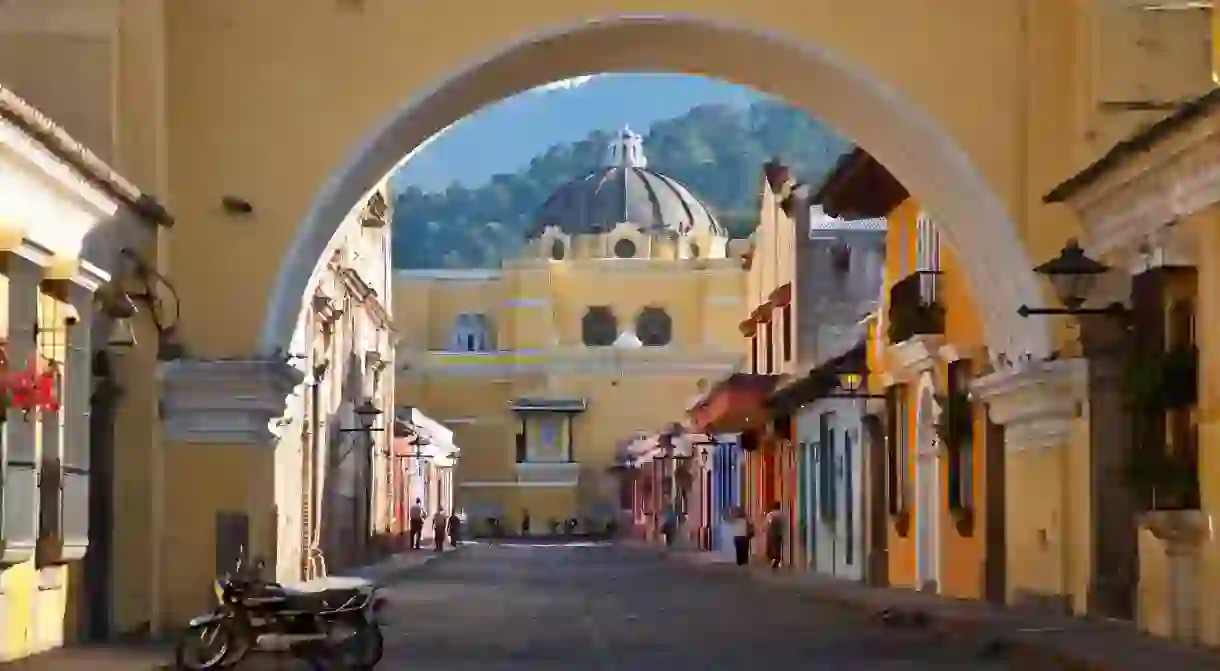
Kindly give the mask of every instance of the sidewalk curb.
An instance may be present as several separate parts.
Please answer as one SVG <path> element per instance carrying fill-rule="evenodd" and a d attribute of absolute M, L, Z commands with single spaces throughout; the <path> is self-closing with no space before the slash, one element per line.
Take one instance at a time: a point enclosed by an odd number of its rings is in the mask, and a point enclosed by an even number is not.
<path fill-rule="evenodd" d="M 994 656 L 1045 665 L 1061 671 L 1116 671 L 1114 666 L 1084 658 L 1079 654 L 1057 649 L 1051 644 L 1032 641 L 1020 631 L 1006 630 L 1002 624 L 988 621 L 986 613 L 975 617 L 966 614 L 938 613 L 931 608 L 916 604 L 881 604 L 870 602 L 864 591 L 860 595 L 836 594 L 824 587 L 792 580 L 793 575 L 785 573 L 773 575 L 753 567 L 744 572 L 737 566 L 727 562 L 695 560 L 701 552 L 667 551 L 658 548 L 632 544 L 627 546 L 647 551 L 667 559 L 683 563 L 694 568 L 726 575 L 737 575 L 753 582 L 773 588 L 786 588 L 809 596 L 823 603 L 861 614 L 874 626 L 924 628 L 941 640 L 970 637 L 979 649 L 980 656 Z"/>

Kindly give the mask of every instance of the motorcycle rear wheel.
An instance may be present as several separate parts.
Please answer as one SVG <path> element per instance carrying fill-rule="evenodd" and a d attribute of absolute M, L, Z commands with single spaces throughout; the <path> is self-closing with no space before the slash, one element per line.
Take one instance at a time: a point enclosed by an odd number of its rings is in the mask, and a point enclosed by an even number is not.
<path fill-rule="evenodd" d="M 232 666 L 236 661 L 229 658 L 233 647 L 233 632 L 226 621 L 219 620 L 187 628 L 182 634 L 176 646 L 175 655 L 175 668 L 185 671 L 204 671 Z"/>

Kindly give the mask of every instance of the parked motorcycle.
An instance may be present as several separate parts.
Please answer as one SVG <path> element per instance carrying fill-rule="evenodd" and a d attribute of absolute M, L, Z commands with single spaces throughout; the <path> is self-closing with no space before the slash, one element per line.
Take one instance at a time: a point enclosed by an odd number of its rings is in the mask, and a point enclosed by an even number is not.
<path fill-rule="evenodd" d="M 306 661 L 317 671 L 332 669 L 364 671 L 373 669 L 383 656 L 383 640 L 376 614 L 385 606 L 385 600 L 377 595 L 376 585 L 365 579 L 340 577 L 322 578 L 295 584 L 280 584 L 241 574 L 239 561 L 237 571 L 216 580 L 214 587 L 218 604 L 212 612 L 192 619 L 177 646 L 176 661 L 178 669 L 193 671 L 233 667 L 254 651 L 287 654 Z"/>

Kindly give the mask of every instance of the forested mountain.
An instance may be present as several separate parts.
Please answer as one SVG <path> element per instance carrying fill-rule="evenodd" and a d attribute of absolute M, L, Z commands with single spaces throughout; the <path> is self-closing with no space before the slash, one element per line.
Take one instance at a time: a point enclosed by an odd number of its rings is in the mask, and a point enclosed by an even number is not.
<path fill-rule="evenodd" d="M 817 182 L 850 145 L 816 120 L 789 106 L 767 99 L 744 108 L 727 105 L 696 106 L 682 116 L 653 124 L 645 136 L 644 147 L 651 169 L 681 181 L 710 205 L 736 238 L 748 235 L 755 223 L 762 163 L 778 156 L 804 181 Z M 412 186 L 394 195 L 394 266 L 401 268 L 445 267 L 450 268 L 493 267 L 516 254 L 522 242 L 522 231 L 528 227 L 539 207 L 558 187 L 601 166 L 605 150 L 616 128 L 591 133 L 585 140 L 554 146 L 515 173 L 495 175 L 488 184 L 474 189 L 455 184 L 442 192 L 428 193 Z"/>

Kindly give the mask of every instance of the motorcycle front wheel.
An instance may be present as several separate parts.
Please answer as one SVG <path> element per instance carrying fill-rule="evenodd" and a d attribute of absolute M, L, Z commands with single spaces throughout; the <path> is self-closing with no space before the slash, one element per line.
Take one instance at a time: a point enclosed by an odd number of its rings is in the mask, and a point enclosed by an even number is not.
<path fill-rule="evenodd" d="M 381 660 L 384 652 L 384 641 L 380 626 L 375 622 L 362 618 L 355 624 L 356 630 L 355 635 L 346 641 L 339 654 L 344 668 L 356 671 L 372 671 Z"/>
<path fill-rule="evenodd" d="M 176 647 L 175 659 L 177 668 L 184 671 L 202 671 L 230 667 L 233 662 L 228 659 L 233 642 L 232 632 L 226 620 L 214 620 L 213 621 L 188 627 L 181 636 Z"/>

